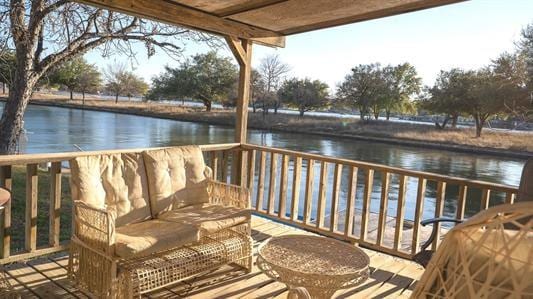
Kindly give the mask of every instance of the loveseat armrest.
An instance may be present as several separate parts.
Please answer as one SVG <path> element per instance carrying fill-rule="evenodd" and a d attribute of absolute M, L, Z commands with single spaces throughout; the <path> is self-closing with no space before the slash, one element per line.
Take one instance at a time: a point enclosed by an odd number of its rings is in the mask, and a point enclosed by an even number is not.
<path fill-rule="evenodd" d="M 106 210 L 90 206 L 80 201 L 75 201 L 73 205 L 73 223 L 74 230 L 73 234 L 80 243 L 81 241 L 84 245 L 104 254 L 112 255 L 115 236 L 115 219 L 114 214 Z"/>
<path fill-rule="evenodd" d="M 208 180 L 208 188 L 209 202 L 213 204 L 218 204 L 223 206 L 227 206 L 240 208 L 245 209 L 249 209 L 251 205 L 250 202 L 250 193 L 248 189 L 236 185 L 228 184 L 212 180 Z"/>

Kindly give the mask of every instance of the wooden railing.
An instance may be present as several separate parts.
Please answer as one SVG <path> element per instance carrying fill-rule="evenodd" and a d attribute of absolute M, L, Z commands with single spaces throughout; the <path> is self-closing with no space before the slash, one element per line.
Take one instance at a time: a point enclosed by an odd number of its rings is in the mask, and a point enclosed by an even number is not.
<path fill-rule="evenodd" d="M 0 185 L 11 191 L 12 199 L 2 212 L 4 229 L 0 231 L 0 264 L 3 264 L 26 259 L 64 250 L 68 247 L 71 229 L 71 209 L 68 160 L 79 156 L 83 156 L 129 152 L 139 152 L 146 149 L 129 149 L 125 150 L 117 150 L 44 154 L 33 154 L 0 156 Z M 226 144 L 200 145 L 205 157 L 222 156 L 220 169 L 224 168 L 226 174 L 231 167 L 228 163 L 234 160 L 232 156 L 238 156 L 239 144 Z"/>
<path fill-rule="evenodd" d="M 328 236 L 360 244 L 364 246 L 401 257 L 410 258 L 419 251 L 420 245 L 430 233 L 431 228 L 424 228 L 419 225 L 421 220 L 445 215 L 462 219 L 490 206 L 505 202 L 512 203 L 517 192 L 516 187 L 403 169 L 376 164 L 305 153 L 282 149 L 245 144 L 241 146 L 244 162 L 243 184 L 253 191 L 252 204 L 256 212 L 279 221 Z M 436 248 L 439 241 L 438 235 L 431 247 Z"/>
<path fill-rule="evenodd" d="M 409 259 L 416 252 L 429 231 L 419 225 L 421 219 L 444 215 L 464 218 L 490 206 L 502 202 L 512 202 L 517 191 L 516 187 L 463 179 L 363 162 L 247 144 L 234 144 L 201 145 L 206 162 L 212 169 L 217 180 L 241 184 L 252 190 L 252 204 L 256 213 L 291 225 Z M 5 207 L 3 234 L 0 238 L 0 263 L 2 264 L 60 251 L 67 248 L 71 225 L 70 217 L 71 211 L 68 160 L 80 156 L 141 151 L 145 149 L 130 149 L 106 151 L 0 156 L 0 185 L 12 191 L 12 202 Z M 435 240 L 433 248 L 439 244 Z"/>

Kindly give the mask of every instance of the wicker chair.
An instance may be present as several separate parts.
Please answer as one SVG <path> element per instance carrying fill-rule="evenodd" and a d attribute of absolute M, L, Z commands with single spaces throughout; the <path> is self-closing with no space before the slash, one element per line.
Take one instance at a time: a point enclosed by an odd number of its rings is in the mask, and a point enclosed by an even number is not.
<path fill-rule="evenodd" d="M 246 189 L 210 180 L 210 169 L 205 166 L 201 150 L 197 147 L 176 147 L 146 152 L 79 157 L 71 161 L 71 188 L 74 201 L 73 217 L 74 229 L 70 248 L 69 277 L 83 290 L 99 298 L 140 298 L 142 294 L 152 291 L 230 263 L 236 264 L 250 271 L 252 266 L 250 227 L 251 218 L 249 193 Z"/>
<path fill-rule="evenodd" d="M 430 261 L 426 270 L 418 283 L 411 298 L 533 298 L 533 201 L 495 206 L 479 213 L 463 223 L 456 226 L 446 235 L 442 243 Z"/>
<path fill-rule="evenodd" d="M 433 242 L 437 235 L 437 230 L 438 226 L 434 224 L 445 222 L 458 224 L 463 222 L 465 220 L 445 217 L 441 217 L 437 218 L 433 218 L 424 220 L 419 223 L 423 226 L 432 225 L 434 226 L 429 238 L 421 245 L 420 251 L 412 259 L 424 267 L 426 267 L 434 252 L 433 250 L 429 250 L 427 249 Z M 524 165 L 519 186 L 519 190 L 515 200 L 515 202 L 526 201 L 533 201 L 533 158 L 531 158 Z"/>

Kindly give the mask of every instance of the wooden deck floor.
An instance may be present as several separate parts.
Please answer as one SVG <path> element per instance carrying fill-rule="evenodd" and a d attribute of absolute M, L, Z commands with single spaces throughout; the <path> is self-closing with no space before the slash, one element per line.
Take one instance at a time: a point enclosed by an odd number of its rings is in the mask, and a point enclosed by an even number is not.
<path fill-rule="evenodd" d="M 268 278 L 255 267 L 252 273 L 247 274 L 233 267 L 227 266 L 218 270 L 146 295 L 144 298 L 287 298 L 287 290 L 285 285 Z M 67 253 L 62 253 L 43 258 L 6 266 L 10 281 L 19 292 L 23 298 L 88 298 L 84 293 L 76 289 L 66 276 L 66 269 L 68 258 Z M 353 289 L 343 290 L 336 293 L 336 298 L 388 298 L 409 297 L 416 282 L 424 271 L 421 267 L 412 262 L 367 249 L 363 249 L 371 258 L 371 276 L 364 284 Z M 312 234 L 296 228 L 277 223 L 261 217 L 254 216 L 252 222 L 252 234 L 254 241 L 254 250 L 263 241 L 272 236 L 288 234 Z"/>

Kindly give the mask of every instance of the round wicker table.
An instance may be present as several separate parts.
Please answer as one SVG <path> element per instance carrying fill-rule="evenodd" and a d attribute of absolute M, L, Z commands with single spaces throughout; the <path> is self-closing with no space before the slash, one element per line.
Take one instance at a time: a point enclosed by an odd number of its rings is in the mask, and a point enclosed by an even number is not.
<path fill-rule="evenodd" d="M 286 235 L 271 238 L 261 245 L 258 250 L 257 265 L 266 275 L 287 285 L 290 291 L 305 288 L 312 298 L 330 298 L 338 290 L 355 286 L 365 281 L 369 275 L 369 257 L 359 247 L 328 238 L 315 236 L 297 235 Z"/>

